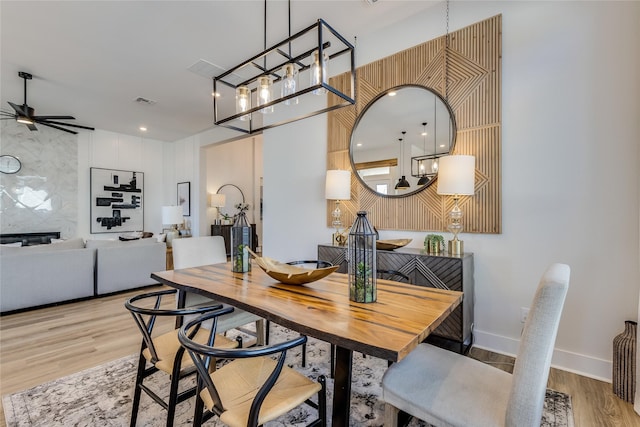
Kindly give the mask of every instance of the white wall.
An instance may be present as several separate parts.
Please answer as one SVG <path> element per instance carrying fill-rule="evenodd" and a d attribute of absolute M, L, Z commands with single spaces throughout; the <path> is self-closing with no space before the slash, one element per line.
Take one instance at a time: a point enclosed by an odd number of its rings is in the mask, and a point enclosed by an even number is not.
<path fill-rule="evenodd" d="M 165 148 L 172 145 L 160 141 L 147 139 L 141 136 L 131 136 L 100 130 L 92 132 L 82 132 L 78 134 L 78 224 L 77 231 L 78 235 L 86 239 L 114 239 L 123 233 L 108 233 L 90 234 L 90 167 L 144 172 L 144 230 L 157 234 L 162 231 L 161 216 L 161 206 L 165 204 L 175 204 L 176 197 L 175 192 L 172 200 L 165 195 L 164 157 Z"/>
<path fill-rule="evenodd" d="M 223 184 L 234 184 L 242 190 L 245 198 L 245 203 L 249 204 L 247 215 L 248 222 L 256 224 L 259 238 L 259 244 L 261 244 L 260 197 L 260 179 L 263 175 L 262 160 L 262 135 L 257 135 L 229 142 L 210 145 L 204 148 L 206 159 L 206 194 L 214 194 Z M 207 225 L 213 224 L 212 220 L 216 218 L 217 212 L 216 208 L 208 208 L 207 213 Z M 233 216 L 237 211 L 229 200 L 226 206 L 221 211 Z M 210 227 L 207 227 L 204 234 L 210 235 Z"/>
<path fill-rule="evenodd" d="M 521 330 L 520 307 L 528 307 L 541 273 L 552 262 L 566 262 L 572 267 L 572 280 L 557 340 L 554 365 L 606 380 L 611 378 L 612 338 L 623 329 L 624 320 L 637 318 L 640 280 L 639 183 L 640 97 L 639 2 L 464 2 L 451 2 L 451 31 L 501 13 L 503 17 L 503 69 L 502 95 L 503 153 L 502 198 L 503 233 L 499 235 L 462 235 L 466 250 L 474 253 L 476 290 L 475 331 L 477 345 L 505 353 L 515 353 Z M 316 244 L 329 242 L 332 230 L 326 227 L 326 204 L 324 197 L 327 128 L 326 115 L 321 115 L 264 132 L 264 254 L 283 261 L 316 256 Z M 444 4 L 373 35 L 358 37 L 357 65 L 362 65 L 439 36 L 445 33 Z M 423 232 L 381 231 L 381 238 L 413 238 L 412 246 L 419 247 L 428 229 Z M 188 139 L 201 146 L 233 136 L 216 129 Z M 184 168 L 197 167 L 202 158 Z"/>

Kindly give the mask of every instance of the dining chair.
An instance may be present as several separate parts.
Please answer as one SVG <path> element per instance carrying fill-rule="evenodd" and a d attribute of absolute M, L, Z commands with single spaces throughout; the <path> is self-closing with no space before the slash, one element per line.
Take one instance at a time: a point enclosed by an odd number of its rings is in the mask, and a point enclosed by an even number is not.
<path fill-rule="evenodd" d="M 400 410 L 435 426 L 540 427 L 541 418 L 550 365 L 559 323 L 569 284 L 570 268 L 564 264 L 552 264 L 545 271 L 538 285 L 522 334 L 513 373 L 509 373 L 471 358 L 427 344 L 421 344 L 402 360 L 394 364 L 385 372 L 382 382 L 382 398 L 385 403 L 385 426 L 397 427 Z"/>
<path fill-rule="evenodd" d="M 177 290 L 173 289 L 141 294 L 133 297 L 125 302 L 125 306 L 132 315 L 143 337 L 138 364 L 130 423 L 131 427 L 136 425 L 139 406 L 142 390 L 167 411 L 166 426 L 173 426 L 175 412 L 177 404 L 195 395 L 197 387 L 190 387 L 178 393 L 179 381 L 195 373 L 193 362 L 180 344 L 178 337 L 178 328 L 163 334 L 154 334 L 154 328 L 158 317 L 172 317 L 179 318 L 189 315 L 200 315 L 204 313 L 222 309 L 222 305 L 184 309 L 172 309 L 160 308 L 163 304 L 163 297 L 174 299 Z M 169 375 L 170 381 L 168 402 L 157 394 L 163 390 L 155 390 L 144 384 L 144 379 L 160 371 Z M 196 328 L 189 331 L 191 339 L 197 342 L 206 343 L 210 338 L 209 330 L 202 328 Z M 214 344 L 221 348 L 234 348 L 238 346 L 237 342 L 220 335 L 216 335 Z"/>
<path fill-rule="evenodd" d="M 407 275 L 397 270 L 383 269 L 377 269 L 377 278 L 401 282 L 409 283 L 410 279 Z"/>
<path fill-rule="evenodd" d="M 225 243 L 223 236 L 204 236 L 173 240 L 173 254 L 174 270 L 227 262 Z M 256 315 L 237 308 L 230 313 L 218 318 L 218 332 L 222 333 L 232 329 L 238 329 L 245 333 L 255 336 L 257 345 L 264 345 L 266 338 L 265 333 L 265 320 Z M 184 306 L 189 307 L 219 303 L 207 297 L 187 291 L 184 296 Z M 255 332 L 241 327 L 250 323 L 255 323 Z M 221 304 L 226 308 L 227 304 Z"/>
<path fill-rule="evenodd" d="M 188 336 L 188 331 L 211 319 L 215 319 L 222 312 L 210 312 L 186 323 L 179 331 L 178 337 L 182 346 L 186 348 L 194 363 L 198 373 L 198 390 L 194 416 L 193 426 L 199 427 L 205 421 L 217 415 L 222 423 L 231 427 L 256 427 L 281 416 L 305 403 L 318 411 L 318 417 L 307 426 L 326 426 L 326 381 L 324 376 L 319 376 L 316 382 L 285 365 L 287 351 L 305 343 L 308 337 L 300 336 L 291 340 L 268 346 L 232 349 L 219 348 L 213 341 L 215 326 L 210 330 L 210 340 L 205 344 L 199 343 Z M 212 369 L 212 364 L 220 362 L 216 369 Z M 317 395 L 317 402 L 312 402 L 311 398 Z"/>

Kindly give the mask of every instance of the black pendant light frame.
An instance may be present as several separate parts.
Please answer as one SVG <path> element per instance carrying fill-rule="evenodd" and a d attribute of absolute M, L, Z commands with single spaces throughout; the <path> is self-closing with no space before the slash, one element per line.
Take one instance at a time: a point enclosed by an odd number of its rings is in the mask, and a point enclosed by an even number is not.
<path fill-rule="evenodd" d="M 223 73 L 213 78 L 214 108 L 214 124 L 245 133 L 251 134 L 347 106 L 355 104 L 355 59 L 354 46 L 322 19 L 318 19 L 315 23 Z M 281 70 L 285 64 L 293 63 L 299 67 L 299 73 L 309 69 L 310 65 L 305 64 L 301 61 L 318 52 L 318 57 L 323 58 L 324 51 L 332 47 L 332 41 L 326 41 L 332 36 L 333 43 L 342 44 L 333 48 L 340 49 L 328 56 L 329 61 L 348 53 L 350 62 L 350 89 L 347 94 L 330 85 L 328 81 L 328 76 L 323 76 L 324 69 L 320 71 L 320 83 L 301 89 L 290 95 L 274 97 L 273 101 L 260 105 L 251 105 L 251 108 L 240 113 L 235 112 L 235 108 L 231 109 L 234 113 L 223 117 L 221 110 L 222 97 L 219 92 L 226 89 L 227 93 L 234 92 L 240 86 L 248 86 L 251 93 L 255 93 L 259 77 L 267 76 L 273 78 L 274 83 L 282 80 Z M 322 88 L 340 98 L 341 102 L 310 112 L 274 123 L 255 126 L 254 114 L 264 109 L 281 103 L 288 100 L 305 95 Z M 291 45 L 312 31 L 317 31 L 317 45 L 313 45 L 296 55 L 291 54 Z M 275 66 L 266 66 L 268 57 L 280 57 Z M 240 118 L 248 115 L 247 127 L 241 127 L 237 123 Z M 235 96 L 231 101 L 230 96 L 223 101 L 230 102 L 235 107 Z M 247 69 L 252 70 L 249 77 L 239 77 L 247 74 Z M 297 106 L 286 106 L 290 109 Z"/>

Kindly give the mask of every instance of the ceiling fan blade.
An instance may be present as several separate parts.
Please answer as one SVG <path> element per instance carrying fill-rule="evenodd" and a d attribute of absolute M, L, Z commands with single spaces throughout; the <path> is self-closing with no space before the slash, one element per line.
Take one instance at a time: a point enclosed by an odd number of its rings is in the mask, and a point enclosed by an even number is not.
<path fill-rule="evenodd" d="M 53 121 L 47 120 L 37 120 L 36 118 L 36 122 L 43 124 L 53 124 L 66 126 L 84 129 L 91 130 L 95 130 L 95 128 L 91 127 L 73 124 L 66 123 Z"/>
<path fill-rule="evenodd" d="M 14 113 L 9 112 L 5 111 L 0 111 L 0 115 L 13 117 L 14 119 L 16 116 L 16 114 Z"/>
<path fill-rule="evenodd" d="M 20 115 L 27 116 L 28 114 L 23 110 L 23 106 L 20 106 L 11 102 L 8 102 L 13 109 Z"/>
<path fill-rule="evenodd" d="M 13 117 L 0 117 L 0 120 L 15 120 L 15 117 L 11 116 Z"/>
<path fill-rule="evenodd" d="M 24 124 L 32 131 L 37 131 L 37 127 L 33 124 Z"/>
<path fill-rule="evenodd" d="M 60 130 L 70 133 L 75 134 L 77 134 L 77 132 L 67 129 L 63 128 L 47 122 L 45 121 L 41 121 L 37 123 L 50 127 Z"/>
<path fill-rule="evenodd" d="M 57 120 L 66 119 L 71 120 L 75 120 L 75 117 L 71 116 L 33 116 L 33 119 L 38 120 L 47 120 L 52 119 Z"/>

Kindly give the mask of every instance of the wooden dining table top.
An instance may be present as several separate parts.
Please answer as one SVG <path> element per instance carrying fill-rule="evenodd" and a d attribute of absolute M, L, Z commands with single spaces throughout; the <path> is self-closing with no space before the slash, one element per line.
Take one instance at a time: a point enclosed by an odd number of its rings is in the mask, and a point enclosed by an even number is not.
<path fill-rule="evenodd" d="M 357 351 L 391 361 L 399 361 L 428 336 L 462 301 L 463 293 L 377 279 L 377 301 L 372 303 L 356 303 L 349 300 L 347 274 L 334 273 L 320 280 L 302 285 L 289 285 L 281 283 L 270 277 L 255 264 L 248 273 L 235 273 L 231 271 L 231 263 L 226 263 L 152 273 L 152 278 L 166 285 L 184 291 L 199 293 L 258 315 L 285 327 L 353 351 Z"/>

